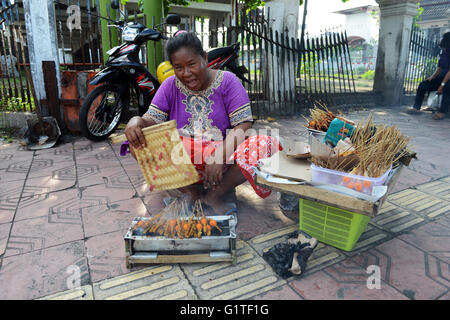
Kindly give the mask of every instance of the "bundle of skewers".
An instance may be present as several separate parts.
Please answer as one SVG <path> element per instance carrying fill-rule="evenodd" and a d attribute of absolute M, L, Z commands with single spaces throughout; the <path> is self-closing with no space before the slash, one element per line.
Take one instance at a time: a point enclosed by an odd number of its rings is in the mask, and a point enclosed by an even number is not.
<path fill-rule="evenodd" d="M 343 152 L 332 157 L 324 158 L 312 156 L 311 162 L 318 166 L 332 170 L 350 173 L 356 175 L 375 178 L 381 176 L 402 158 L 411 153 L 407 148 L 410 139 L 399 131 L 395 126 L 388 126 L 381 124 L 374 125 L 373 120 L 373 114 L 371 113 L 365 122 L 363 119 L 356 127 L 350 138 L 344 141 L 348 141 L 348 149 L 344 149 Z"/>
<path fill-rule="evenodd" d="M 362 176 L 373 177 L 378 177 L 382 175 L 404 156 L 410 153 L 407 148 L 410 139 L 406 136 L 395 126 L 388 126 L 381 124 L 375 125 L 373 122 L 373 114 L 371 113 L 366 121 L 361 121 L 351 138 L 355 150 L 359 157 L 359 164 L 353 168 L 350 173 Z"/>
<path fill-rule="evenodd" d="M 141 220 L 137 222 L 133 228 L 133 230 L 140 230 L 139 234 L 151 236 L 163 236 L 169 238 L 178 238 L 180 239 L 207 236 L 211 236 L 213 229 L 216 229 L 222 233 L 221 229 L 218 225 L 217 221 L 204 215 L 202 205 L 200 200 L 195 201 L 191 209 L 185 200 L 181 200 L 176 198 L 158 214 L 147 220 Z"/>
<path fill-rule="evenodd" d="M 310 118 L 304 117 L 306 119 L 307 123 L 306 127 L 310 129 L 326 132 L 328 129 L 331 123 L 337 116 L 324 105 L 319 103 L 317 107 L 315 104 L 314 108 L 309 110 L 310 114 Z"/>

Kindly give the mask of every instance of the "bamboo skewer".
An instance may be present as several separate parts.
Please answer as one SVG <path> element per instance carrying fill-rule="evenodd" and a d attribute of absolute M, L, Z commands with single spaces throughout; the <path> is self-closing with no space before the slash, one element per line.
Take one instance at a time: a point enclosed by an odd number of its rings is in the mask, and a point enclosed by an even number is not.
<path fill-rule="evenodd" d="M 162 211 L 145 222 L 141 221 L 135 225 L 135 228 L 140 228 L 144 224 L 144 234 L 159 234 L 160 236 L 171 237 L 177 237 L 181 239 L 194 237 L 211 236 L 211 229 L 214 227 L 222 233 L 222 229 L 217 225 L 217 221 L 213 219 L 205 217 L 202 205 L 200 200 L 195 201 L 190 212 L 186 200 L 179 198 L 175 198 L 175 200 L 170 203 Z M 196 226 L 201 223 L 202 219 L 206 219 L 206 223 L 201 229 Z M 216 223 L 211 224 L 212 220 Z"/>
<path fill-rule="evenodd" d="M 339 158 L 339 154 L 335 157 L 330 157 L 325 160 L 313 156 L 311 160 L 314 164 L 324 168 L 340 171 L 348 172 L 352 174 L 374 178 L 383 175 L 395 163 L 408 152 L 406 148 L 409 142 L 409 138 L 400 132 L 396 126 L 374 125 L 373 120 L 373 113 L 370 113 L 367 119 L 360 122 L 356 127 L 351 137 L 350 137 L 356 154 L 359 158 L 359 162 L 351 169 L 347 170 L 343 170 L 349 162 L 343 161 Z"/>

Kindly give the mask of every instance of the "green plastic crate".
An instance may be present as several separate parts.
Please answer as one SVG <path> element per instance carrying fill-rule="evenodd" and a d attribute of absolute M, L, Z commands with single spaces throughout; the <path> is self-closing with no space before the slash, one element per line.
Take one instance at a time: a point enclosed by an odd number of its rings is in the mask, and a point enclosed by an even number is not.
<path fill-rule="evenodd" d="M 352 212 L 300 198 L 299 205 L 299 223 L 300 230 L 304 231 L 319 241 L 346 251 L 351 251 L 359 239 L 371 218 L 368 216 Z"/>

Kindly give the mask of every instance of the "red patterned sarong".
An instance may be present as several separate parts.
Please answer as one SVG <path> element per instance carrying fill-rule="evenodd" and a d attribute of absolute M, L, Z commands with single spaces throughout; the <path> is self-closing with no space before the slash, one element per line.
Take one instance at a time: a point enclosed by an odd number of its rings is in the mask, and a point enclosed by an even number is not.
<path fill-rule="evenodd" d="M 259 160 L 271 157 L 273 154 L 282 149 L 277 140 L 273 137 L 262 135 L 257 135 L 248 138 L 238 146 L 233 154 L 228 160 L 228 164 L 231 164 L 233 160 L 237 164 L 245 178 L 249 181 L 255 192 L 262 198 L 266 198 L 271 194 L 271 190 L 256 185 L 254 179 L 255 173 L 254 168 L 259 164 Z M 206 141 L 198 140 L 187 137 L 181 136 L 181 139 L 185 148 L 191 157 L 191 160 L 198 172 L 201 179 L 203 179 L 205 164 L 205 159 L 207 159 L 223 141 Z M 227 164 L 224 164 L 224 173 L 227 169 Z"/>

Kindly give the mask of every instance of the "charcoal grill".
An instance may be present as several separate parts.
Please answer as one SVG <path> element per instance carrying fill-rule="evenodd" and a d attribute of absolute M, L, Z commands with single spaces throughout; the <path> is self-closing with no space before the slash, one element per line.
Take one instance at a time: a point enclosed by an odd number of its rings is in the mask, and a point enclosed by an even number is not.
<path fill-rule="evenodd" d="M 135 264 L 183 263 L 214 262 L 218 262 L 227 261 L 236 264 L 236 237 L 235 228 L 236 222 L 233 216 L 212 216 L 206 217 L 216 220 L 222 232 L 215 229 L 211 232 L 211 236 L 207 236 L 188 238 L 173 238 L 157 235 L 159 234 L 143 234 L 134 226 L 140 221 L 146 221 L 151 218 L 138 217 L 134 218 L 125 236 L 126 262 L 127 268 L 131 268 Z"/>

